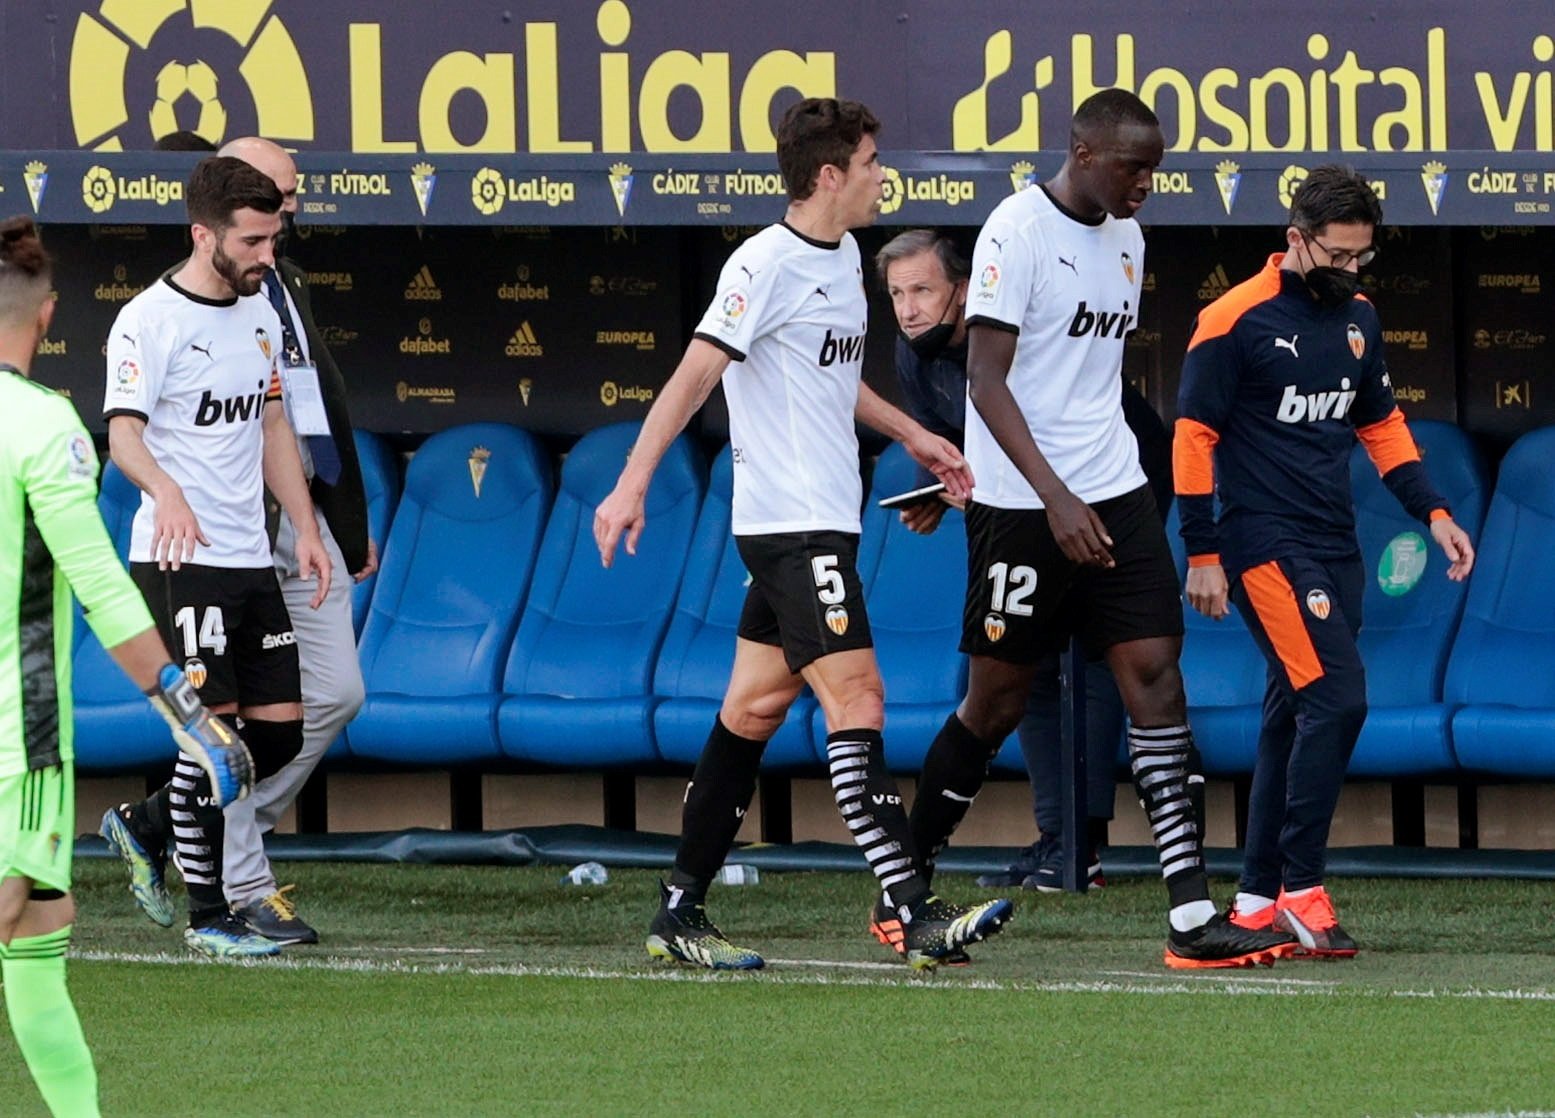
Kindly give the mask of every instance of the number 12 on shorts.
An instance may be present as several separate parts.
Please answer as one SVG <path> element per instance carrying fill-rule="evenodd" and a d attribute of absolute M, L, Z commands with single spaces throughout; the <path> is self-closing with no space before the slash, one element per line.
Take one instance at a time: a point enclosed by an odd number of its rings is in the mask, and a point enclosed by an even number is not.
<path fill-rule="evenodd" d="M 1036 588 L 1037 576 L 1034 568 L 1027 565 L 1011 566 L 1001 561 L 989 566 L 987 577 L 992 584 L 990 607 L 994 612 L 1022 616 L 1032 616 L 1033 608 L 1029 601 Z"/>
<path fill-rule="evenodd" d="M 217 606 L 207 606 L 196 626 L 196 608 L 192 606 L 183 606 L 175 613 L 174 621 L 181 634 L 185 659 L 198 656 L 200 648 L 205 648 L 216 656 L 223 656 L 227 645 L 222 610 Z"/>

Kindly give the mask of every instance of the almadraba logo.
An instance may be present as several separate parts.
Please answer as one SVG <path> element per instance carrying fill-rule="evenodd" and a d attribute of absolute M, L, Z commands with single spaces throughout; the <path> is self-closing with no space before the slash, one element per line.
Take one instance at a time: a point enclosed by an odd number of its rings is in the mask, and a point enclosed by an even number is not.
<path fill-rule="evenodd" d="M 314 114 L 308 79 L 296 46 L 280 18 L 269 12 L 273 0 L 215 3 L 204 0 L 162 0 L 154 4 L 102 0 L 95 15 L 83 12 L 76 24 L 68 66 L 71 116 L 78 145 L 104 151 L 149 148 L 155 139 L 182 128 L 194 131 L 215 144 L 242 131 L 260 130 L 279 142 L 313 140 Z"/>

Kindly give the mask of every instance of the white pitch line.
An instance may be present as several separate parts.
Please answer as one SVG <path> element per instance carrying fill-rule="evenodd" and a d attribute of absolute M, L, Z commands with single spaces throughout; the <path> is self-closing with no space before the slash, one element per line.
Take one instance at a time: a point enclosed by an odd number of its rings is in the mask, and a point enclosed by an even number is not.
<path fill-rule="evenodd" d="M 1002 979 L 973 978 L 960 974 L 935 980 L 893 965 L 814 960 L 780 961 L 785 966 L 880 968 L 895 972 L 901 980 L 844 974 L 766 971 L 746 976 L 688 968 L 621 969 L 525 964 L 477 964 L 296 955 L 248 960 L 220 961 L 190 954 L 72 950 L 71 959 L 95 962 L 121 962 L 177 966 L 233 965 L 249 969 L 314 970 L 345 973 L 425 974 L 653 981 L 715 982 L 749 980 L 775 984 L 915 989 L 968 990 L 1049 993 L 1094 993 L 1157 996 L 1184 994 L 1220 996 L 1334 996 L 1347 992 L 1362 997 L 1436 998 L 1451 1000 L 1555 1001 L 1555 991 L 1544 989 L 1391 990 L 1297 985 L 1263 985 L 1246 978 L 1213 983 L 1185 981 L 1182 976 L 1143 976 L 1154 981 Z"/>
<path fill-rule="evenodd" d="M 1245 974 L 1228 969 L 1217 971 L 1177 973 L 1169 977 L 1182 981 L 1218 982 L 1244 983 L 1331 988 L 1341 985 L 1336 981 L 1290 978 L 1275 976 L 1258 976 Z M 1151 980 L 1167 977 L 1156 973 L 1119 970 L 1099 972 L 1108 976 Z"/>
<path fill-rule="evenodd" d="M 806 959 L 786 959 L 768 958 L 769 963 L 785 966 L 796 966 L 883 971 L 902 973 L 904 963 L 888 963 L 861 961 L 849 961 Z"/>

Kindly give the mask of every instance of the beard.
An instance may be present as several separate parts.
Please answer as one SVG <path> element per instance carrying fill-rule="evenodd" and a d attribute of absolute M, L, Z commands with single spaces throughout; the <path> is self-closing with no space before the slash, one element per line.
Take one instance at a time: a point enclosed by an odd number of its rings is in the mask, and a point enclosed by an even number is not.
<path fill-rule="evenodd" d="M 217 244 L 213 249 L 212 264 L 213 268 L 228 284 L 238 296 L 247 296 L 255 294 L 259 291 L 268 268 L 262 267 L 245 271 L 241 270 L 235 261 L 223 251 L 221 245 Z"/>

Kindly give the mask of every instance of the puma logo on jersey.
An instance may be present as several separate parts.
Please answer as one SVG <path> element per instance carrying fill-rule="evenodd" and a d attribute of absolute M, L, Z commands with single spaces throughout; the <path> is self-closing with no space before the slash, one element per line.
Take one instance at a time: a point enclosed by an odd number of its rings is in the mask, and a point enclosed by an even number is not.
<path fill-rule="evenodd" d="M 199 427 L 209 427 L 221 422 L 231 423 L 247 421 L 261 418 L 264 408 L 265 394 L 263 389 L 252 394 L 222 398 L 215 398 L 208 388 L 203 392 L 196 411 L 195 425 Z"/>
<path fill-rule="evenodd" d="M 819 366 L 828 367 L 838 362 L 849 363 L 862 360 L 865 338 L 864 334 L 834 337 L 828 328 L 825 335 L 818 361 Z"/>
<path fill-rule="evenodd" d="M 1339 390 L 1310 393 L 1298 393 L 1295 385 L 1285 385 L 1276 416 L 1279 422 L 1290 424 L 1345 418 L 1358 393 L 1351 389 L 1349 378 L 1342 378 Z"/>
<path fill-rule="evenodd" d="M 988 239 L 995 249 L 1002 253 L 1003 246 L 1007 243 L 1009 238 L 1007 237 L 1003 240 L 990 236 Z"/>
<path fill-rule="evenodd" d="M 745 273 L 749 281 L 753 281 L 756 275 L 759 274 L 760 270 L 753 271 L 750 269 L 742 265 L 740 266 L 740 270 Z"/>
<path fill-rule="evenodd" d="M 1128 303 L 1124 304 L 1124 310 L 1120 312 L 1092 311 L 1082 299 L 1068 329 L 1069 337 L 1081 337 L 1094 334 L 1099 337 L 1123 338 L 1134 325 L 1134 319 L 1128 312 Z"/>
<path fill-rule="evenodd" d="M 829 285 L 823 286 L 818 285 L 811 294 L 818 295 L 825 301 L 829 303 Z"/>
<path fill-rule="evenodd" d="M 1293 334 L 1289 340 L 1278 337 L 1274 337 L 1274 345 L 1276 349 L 1284 348 L 1289 350 L 1293 357 L 1299 358 L 1299 354 L 1297 350 L 1297 341 L 1300 334 Z"/>
<path fill-rule="evenodd" d="M 194 351 L 202 354 L 206 356 L 208 360 L 214 360 L 211 351 L 211 345 L 214 343 L 208 343 L 205 347 L 191 342 L 189 348 Z"/>
<path fill-rule="evenodd" d="M 1067 267 L 1078 277 L 1078 273 L 1076 265 L 1073 259 L 1065 259 L 1061 255 L 1057 257 L 1060 264 Z"/>

